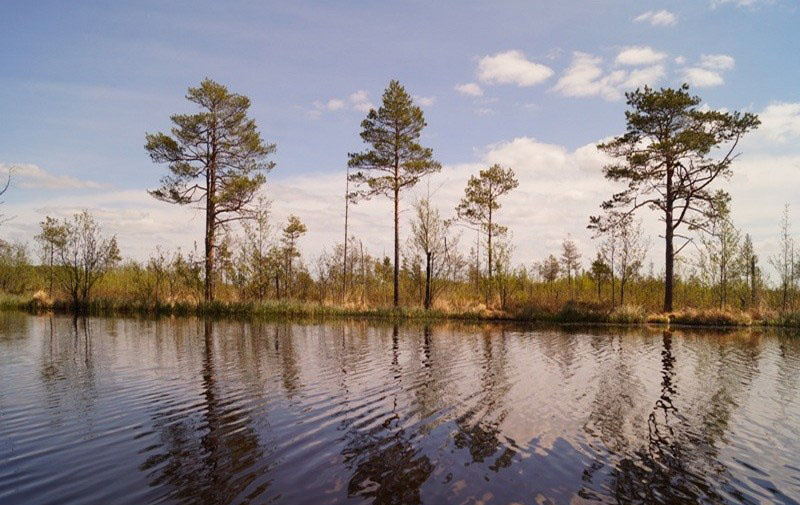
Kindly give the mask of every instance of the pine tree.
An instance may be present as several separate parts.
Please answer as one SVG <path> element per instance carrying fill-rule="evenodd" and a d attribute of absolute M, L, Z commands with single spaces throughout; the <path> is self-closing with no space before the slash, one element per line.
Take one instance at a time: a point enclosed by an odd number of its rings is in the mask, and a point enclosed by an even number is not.
<path fill-rule="evenodd" d="M 412 98 L 398 81 L 392 80 L 382 96 L 382 106 L 377 110 L 371 109 L 361 125 L 361 138 L 371 148 L 358 153 L 350 153 L 348 166 L 356 170 L 348 179 L 361 188 L 353 193 L 353 198 L 364 199 L 379 195 L 390 198 L 394 207 L 394 248 L 393 303 L 396 308 L 399 304 L 399 274 L 400 248 L 399 211 L 401 191 L 412 187 L 425 176 L 442 170 L 440 163 L 434 160 L 432 150 L 421 146 L 418 142 L 426 123 L 422 109 L 414 104 Z"/>
<path fill-rule="evenodd" d="M 250 217 L 251 204 L 265 181 L 265 174 L 275 166 L 266 158 L 275 151 L 275 144 L 264 144 L 253 119 L 246 116 L 251 102 L 246 96 L 230 93 L 226 87 L 206 78 L 197 88 L 189 88 L 186 98 L 201 108 L 201 112 L 194 114 L 177 114 L 170 117 L 174 125 L 169 136 L 163 133 L 147 134 L 145 147 L 154 163 L 168 163 L 169 174 L 162 178 L 160 187 L 149 192 L 157 199 L 179 205 L 196 205 L 205 211 L 205 301 L 214 300 L 217 229 L 229 223 Z"/>
<path fill-rule="evenodd" d="M 604 210 L 620 210 L 620 216 L 630 215 L 643 207 L 658 211 L 665 226 L 665 286 L 664 311 L 671 312 L 673 308 L 674 260 L 690 239 L 680 231 L 681 225 L 691 229 L 703 228 L 711 214 L 714 195 L 710 186 L 717 178 L 730 176 L 737 146 L 742 136 L 759 125 L 758 117 L 750 113 L 699 110 L 700 98 L 689 94 L 687 84 L 677 89 L 662 88 L 659 92 L 648 87 L 625 94 L 629 108 L 626 112 L 627 133 L 597 147 L 620 161 L 604 167 L 604 174 L 607 179 L 626 183 L 626 188 L 601 205 Z M 595 216 L 590 219 L 590 227 L 601 229 L 615 223 L 605 223 L 601 217 Z M 676 237 L 688 240 L 676 250 L 674 243 Z M 721 151 L 723 155 L 715 159 L 712 154 Z"/>

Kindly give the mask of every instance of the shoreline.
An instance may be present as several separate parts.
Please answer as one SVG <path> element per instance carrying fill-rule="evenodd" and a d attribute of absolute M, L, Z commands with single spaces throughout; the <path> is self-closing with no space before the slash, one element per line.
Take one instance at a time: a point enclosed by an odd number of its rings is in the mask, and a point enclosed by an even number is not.
<path fill-rule="evenodd" d="M 290 301 L 240 302 L 183 302 L 148 304 L 124 302 L 108 299 L 95 300 L 77 310 L 70 304 L 59 300 L 47 303 L 23 296 L 3 295 L 0 299 L 0 310 L 25 312 L 31 314 L 51 313 L 90 316 L 208 317 L 224 319 L 240 319 L 292 317 L 306 319 L 374 319 L 388 321 L 445 321 L 561 325 L 687 328 L 733 329 L 740 328 L 777 328 L 800 329 L 800 312 L 773 313 L 767 317 L 753 318 L 750 313 L 726 311 L 716 309 L 702 310 L 688 309 L 669 314 L 647 312 L 638 307 L 620 306 L 615 308 L 587 306 L 578 303 L 565 305 L 559 312 L 536 311 L 531 309 L 509 312 L 482 309 L 458 311 L 426 310 L 414 307 L 393 308 L 389 307 L 363 308 Z"/>

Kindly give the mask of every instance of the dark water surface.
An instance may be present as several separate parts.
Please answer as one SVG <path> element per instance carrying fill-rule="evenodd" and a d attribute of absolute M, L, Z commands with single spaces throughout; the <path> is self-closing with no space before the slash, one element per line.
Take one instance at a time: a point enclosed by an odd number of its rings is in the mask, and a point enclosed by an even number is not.
<path fill-rule="evenodd" d="M 800 337 L 787 333 L 749 331 L 732 333 L 611 329 L 536 329 L 512 326 L 392 325 L 371 322 L 289 323 L 205 322 L 193 319 L 98 319 L 0 314 L 0 504 L 32 504 L 403 503 L 505 504 L 516 503 L 798 503 L 800 493 Z"/>

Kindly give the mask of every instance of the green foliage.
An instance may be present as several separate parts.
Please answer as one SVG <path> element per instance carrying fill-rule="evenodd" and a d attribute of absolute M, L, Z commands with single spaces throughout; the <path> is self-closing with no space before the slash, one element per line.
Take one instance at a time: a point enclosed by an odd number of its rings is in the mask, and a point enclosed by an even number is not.
<path fill-rule="evenodd" d="M 673 244 L 676 230 L 684 225 L 691 230 L 704 229 L 713 213 L 713 206 L 716 196 L 711 185 L 714 181 L 731 175 L 731 166 L 736 156 L 734 152 L 742 136 L 759 125 L 759 119 L 751 113 L 727 112 L 700 109 L 701 98 L 689 94 L 687 84 L 677 89 L 663 88 L 659 92 L 648 87 L 626 94 L 629 109 L 626 113 L 627 129 L 625 134 L 599 145 L 597 148 L 620 161 L 604 167 L 605 177 L 613 181 L 625 183 L 625 189 L 615 194 L 601 205 L 612 216 L 627 216 L 644 207 L 657 211 L 665 225 L 666 269 L 665 311 L 671 311 L 673 302 L 673 261 L 683 246 L 676 251 Z M 590 227 L 603 230 L 616 225 L 615 221 L 593 215 L 590 220 Z M 722 148 L 721 158 L 712 156 Z"/>
<path fill-rule="evenodd" d="M 189 88 L 186 98 L 202 110 L 194 114 L 176 114 L 170 117 L 174 125 L 169 136 L 163 133 L 147 134 L 145 147 L 154 163 L 167 163 L 170 173 L 162 178 L 160 187 L 149 192 L 157 199 L 180 205 L 197 204 L 206 211 L 205 262 L 205 295 L 207 300 L 214 299 L 216 228 L 231 222 L 249 218 L 252 204 L 258 191 L 265 182 L 265 173 L 274 168 L 274 162 L 267 159 L 275 150 L 275 145 L 264 143 L 253 119 L 247 116 L 251 101 L 245 96 L 229 92 L 226 87 L 206 78 L 197 88 Z"/>
<path fill-rule="evenodd" d="M 55 273 L 56 280 L 64 291 L 68 294 L 70 302 L 74 308 L 84 307 L 91 299 L 92 291 L 99 280 L 121 260 L 121 255 L 115 237 L 109 239 L 104 237 L 99 225 L 87 211 L 83 211 L 74 215 L 72 219 L 64 219 L 61 224 L 64 232 L 63 239 L 56 250 L 57 266 Z"/>
<path fill-rule="evenodd" d="M 494 256 L 493 236 L 506 234 L 507 228 L 496 223 L 494 214 L 502 207 L 498 199 L 517 187 L 519 183 L 511 168 L 504 169 L 497 163 L 485 170 L 481 170 L 477 176 L 471 176 L 465 189 L 465 193 L 456 208 L 458 218 L 478 228 L 487 236 L 488 278 L 492 278 L 494 266 Z"/>
<path fill-rule="evenodd" d="M 432 149 L 423 147 L 418 142 L 423 129 L 426 125 L 422 109 L 414 105 L 411 97 L 397 80 L 392 80 L 383 95 L 381 107 L 377 110 L 371 109 L 361 124 L 361 139 L 371 147 L 363 152 L 349 154 L 348 166 L 356 170 L 347 179 L 359 188 L 347 197 L 355 200 L 380 195 L 389 197 L 394 202 L 394 270 L 393 274 L 394 306 L 399 306 L 399 280 L 400 243 L 399 226 L 399 202 L 401 190 L 412 187 L 425 176 L 441 170 L 441 165 L 433 157 Z"/>
<path fill-rule="evenodd" d="M 353 195 L 357 198 L 368 198 L 375 195 L 382 195 L 396 199 L 398 191 L 413 186 L 425 176 L 439 171 L 442 167 L 433 157 L 432 149 L 421 146 L 418 141 L 426 124 L 422 109 L 414 104 L 412 98 L 398 81 L 392 80 L 382 96 L 382 106 L 377 109 L 371 109 L 361 124 L 361 138 L 371 148 L 362 152 L 349 154 L 349 167 L 357 170 L 350 174 L 349 180 L 360 187 Z"/>

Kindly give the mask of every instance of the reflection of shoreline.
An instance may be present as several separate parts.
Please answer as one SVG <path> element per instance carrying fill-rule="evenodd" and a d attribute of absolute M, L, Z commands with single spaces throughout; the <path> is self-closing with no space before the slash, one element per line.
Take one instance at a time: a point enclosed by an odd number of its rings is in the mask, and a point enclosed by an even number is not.
<path fill-rule="evenodd" d="M 792 433 L 791 420 L 799 415 L 800 340 L 777 332 L 683 330 L 667 332 L 581 327 L 530 331 L 529 325 L 452 324 L 404 325 L 337 321 L 314 325 L 193 319 L 123 320 L 92 318 L 86 320 L 30 318 L 25 337 L 0 338 L 0 352 L 37 350 L 32 400 L 44 404 L 56 437 L 85 417 L 85 441 L 69 447 L 76 466 L 107 455 L 109 446 L 120 456 L 120 469 L 134 460 L 139 471 L 115 475 L 121 485 L 144 478 L 151 499 L 182 503 L 255 502 L 327 503 L 356 496 L 377 503 L 471 502 L 491 496 L 492 502 L 524 502 L 536 493 L 560 503 L 575 497 L 636 501 L 637 495 L 658 503 L 686 496 L 718 502 L 740 490 L 737 479 L 747 478 L 747 468 L 731 462 L 733 457 L 768 472 L 775 488 L 789 494 L 792 475 L 780 466 L 789 455 L 777 447 L 761 447 L 771 460 L 759 459 L 739 440 L 760 427 L 749 422 L 774 418 L 779 434 Z M 102 441 L 106 433 L 119 433 L 113 446 Z M 795 447 L 796 441 L 782 439 L 782 447 Z M 0 384 L 0 405 L 9 390 Z"/>

